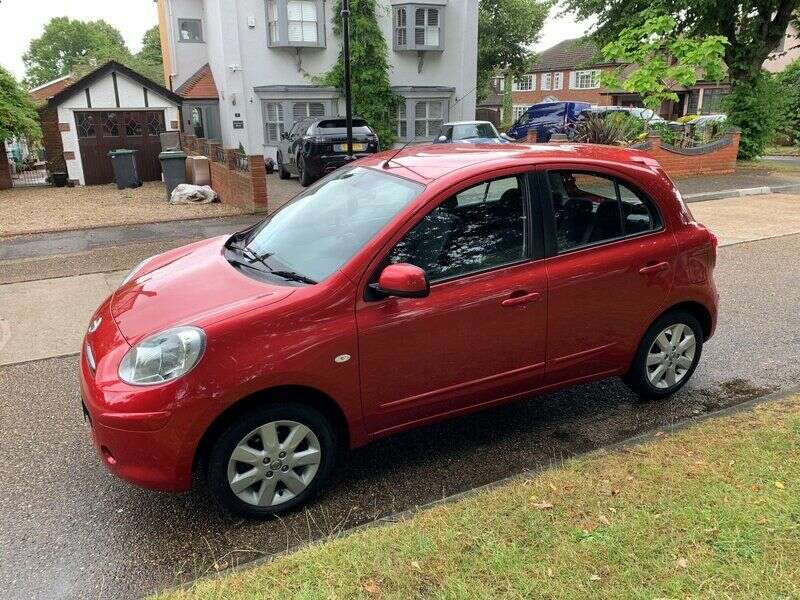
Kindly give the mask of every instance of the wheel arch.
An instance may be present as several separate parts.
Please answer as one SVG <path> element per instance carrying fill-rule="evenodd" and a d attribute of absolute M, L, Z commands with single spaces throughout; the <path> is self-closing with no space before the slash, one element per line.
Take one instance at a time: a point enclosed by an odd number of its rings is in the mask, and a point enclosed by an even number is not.
<path fill-rule="evenodd" d="M 664 310 L 653 320 L 651 324 L 670 312 L 677 311 L 683 311 L 688 313 L 695 317 L 701 325 L 703 332 L 703 341 L 707 340 L 710 336 L 712 332 L 713 324 L 711 313 L 707 307 L 701 303 L 696 301 L 685 301 L 673 305 Z"/>
<path fill-rule="evenodd" d="M 193 470 L 205 469 L 205 464 L 214 441 L 222 430 L 230 424 L 238 416 L 247 412 L 253 408 L 268 402 L 272 403 L 290 400 L 293 403 L 304 405 L 313 408 L 322 414 L 331 424 L 336 432 L 341 452 L 350 447 L 350 432 L 347 420 L 340 406 L 332 397 L 313 387 L 301 385 L 283 385 L 261 390 L 243 398 L 227 408 L 209 425 L 196 448 L 193 463 Z"/>

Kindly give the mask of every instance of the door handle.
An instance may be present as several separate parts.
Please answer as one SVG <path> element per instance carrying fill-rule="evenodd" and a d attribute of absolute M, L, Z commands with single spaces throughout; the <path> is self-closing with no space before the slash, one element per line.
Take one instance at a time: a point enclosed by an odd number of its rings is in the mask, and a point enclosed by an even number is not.
<path fill-rule="evenodd" d="M 651 274 L 659 272 L 669 270 L 669 263 L 665 261 L 647 265 L 639 269 L 639 274 Z"/>
<path fill-rule="evenodd" d="M 508 307 L 526 304 L 537 301 L 541 298 L 540 293 L 536 292 L 527 293 L 526 291 L 522 293 L 516 293 L 510 297 L 502 301 L 502 306 Z"/>

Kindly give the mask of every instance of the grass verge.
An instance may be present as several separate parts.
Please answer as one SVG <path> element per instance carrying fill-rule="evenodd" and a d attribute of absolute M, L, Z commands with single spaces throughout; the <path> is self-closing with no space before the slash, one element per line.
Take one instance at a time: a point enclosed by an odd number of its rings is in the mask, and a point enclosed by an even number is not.
<path fill-rule="evenodd" d="M 342 538 L 317 544 L 246 570 L 200 581 L 188 589 L 161 593 L 160 600 L 199 599 L 463 598 L 467 599 L 611 597 L 618 598 L 800 598 L 800 396 L 760 405 L 746 412 L 714 419 L 638 446 L 571 459 L 558 468 L 421 512 L 408 521 L 366 529 Z"/>
<path fill-rule="evenodd" d="M 752 171 L 761 173 L 765 172 L 770 173 L 800 173 L 800 166 L 789 162 L 771 161 L 761 160 L 745 161 L 739 160 L 736 165 L 736 171 L 741 172 Z"/>

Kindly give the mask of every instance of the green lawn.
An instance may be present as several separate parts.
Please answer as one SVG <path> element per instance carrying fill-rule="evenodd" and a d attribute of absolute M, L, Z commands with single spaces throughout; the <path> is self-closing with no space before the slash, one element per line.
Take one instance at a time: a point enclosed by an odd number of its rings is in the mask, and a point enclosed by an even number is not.
<path fill-rule="evenodd" d="M 464 500 L 423 511 L 408 521 L 368 529 L 330 542 L 317 544 L 248 570 L 201 581 L 190 589 L 160 594 L 159 599 L 320 599 L 383 598 L 410 599 L 587 598 L 800 598 L 800 396 L 761 405 L 749 411 L 708 421 L 627 450 L 587 454 L 537 476 L 473 495 Z"/>

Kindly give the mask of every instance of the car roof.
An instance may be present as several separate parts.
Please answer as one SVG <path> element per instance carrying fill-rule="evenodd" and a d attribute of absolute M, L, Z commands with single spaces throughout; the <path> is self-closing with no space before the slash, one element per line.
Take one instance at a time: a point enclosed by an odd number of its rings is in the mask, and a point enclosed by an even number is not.
<path fill-rule="evenodd" d="M 483 120 L 467 120 L 463 121 L 454 121 L 448 122 L 443 124 L 443 126 L 468 125 L 473 124 L 492 124 L 491 122 Z"/>
<path fill-rule="evenodd" d="M 531 164 L 564 161 L 579 161 L 587 163 L 647 166 L 655 166 L 657 162 L 641 151 L 618 147 L 589 144 L 454 144 L 413 145 L 372 155 L 359 161 L 359 165 L 379 169 L 426 184 L 436 180 L 456 171 L 479 165 L 488 167 L 490 162 L 495 167 L 511 166 L 521 161 Z"/>

